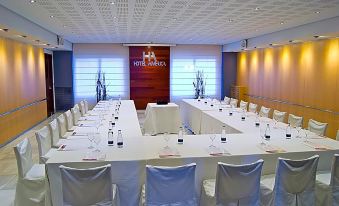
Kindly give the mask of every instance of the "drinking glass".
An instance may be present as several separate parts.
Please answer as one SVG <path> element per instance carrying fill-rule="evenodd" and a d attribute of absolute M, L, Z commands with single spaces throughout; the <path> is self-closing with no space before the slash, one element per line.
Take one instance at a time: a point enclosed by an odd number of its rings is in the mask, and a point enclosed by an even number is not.
<path fill-rule="evenodd" d="M 94 139 L 94 141 L 96 145 L 96 150 L 95 148 L 94 152 L 101 152 L 100 147 L 99 149 L 99 145 L 101 141 L 101 139 L 100 134 L 96 133 Z"/>
<path fill-rule="evenodd" d="M 215 148 L 214 141 L 216 137 L 216 136 L 215 132 L 214 134 L 210 134 L 209 137 L 211 141 L 211 145 L 208 147 L 212 148 Z"/>
<path fill-rule="evenodd" d="M 300 133 L 300 132 L 302 128 L 299 126 L 296 127 L 297 133 L 296 138 L 301 138 Z"/>
<path fill-rule="evenodd" d="M 261 140 L 262 140 L 260 144 L 262 145 L 266 145 L 265 141 L 264 143 L 265 137 L 265 130 L 266 130 L 265 126 L 261 126 L 260 129 L 260 134 Z"/>
<path fill-rule="evenodd" d="M 103 125 L 100 119 L 96 121 L 96 127 L 95 125 L 97 132 L 98 134 L 99 132 L 99 130 L 102 125 L 103 127 Z"/>
<path fill-rule="evenodd" d="M 92 144 L 93 144 L 94 137 L 94 133 L 88 133 L 87 135 L 88 139 L 90 142 L 90 147 L 89 145 L 88 149 L 93 149 L 94 148 Z"/>
<path fill-rule="evenodd" d="M 166 146 L 163 148 L 168 149 L 169 149 L 169 143 L 170 137 L 166 131 L 163 135 L 163 136 L 165 143 Z"/>

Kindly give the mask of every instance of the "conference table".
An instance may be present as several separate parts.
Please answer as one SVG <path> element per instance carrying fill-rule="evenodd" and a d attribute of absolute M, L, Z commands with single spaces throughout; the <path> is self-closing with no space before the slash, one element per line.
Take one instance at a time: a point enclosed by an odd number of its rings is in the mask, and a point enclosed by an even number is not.
<path fill-rule="evenodd" d="M 273 174 L 275 170 L 278 157 L 282 157 L 294 159 L 306 158 L 316 154 L 320 155 L 318 170 L 330 170 L 331 161 L 334 154 L 339 152 L 339 143 L 331 139 L 312 135 L 305 143 L 305 138 L 296 138 L 294 133 L 291 139 L 286 139 L 283 125 L 277 125 L 277 129 L 272 127 L 270 141 L 261 140 L 259 128 L 255 127 L 253 119 L 249 113 L 245 121 L 237 122 L 239 117 L 236 111 L 233 116 L 227 116 L 227 112 L 214 109 L 208 110 L 200 110 L 200 123 L 204 124 L 208 121 L 218 122 L 219 126 L 226 125 L 237 130 L 237 132 L 227 134 L 227 143 L 221 143 L 219 132 L 215 134 L 184 135 L 184 144 L 177 144 L 177 135 L 171 134 L 167 144 L 162 135 L 154 136 L 142 136 L 133 101 L 123 99 L 120 109 L 119 118 L 114 130 L 121 129 L 124 137 L 124 144 L 123 148 L 107 145 L 107 132 L 108 128 L 104 126 L 99 129 L 102 140 L 99 147 L 101 152 L 97 154 L 97 158 L 93 157 L 92 149 L 88 149 L 90 143 L 85 136 L 74 136 L 65 141 L 67 150 L 55 152 L 47 162 L 47 172 L 53 205 L 62 205 L 62 187 L 59 166 L 63 165 L 78 168 L 84 168 L 100 166 L 108 164 L 112 164 L 112 183 L 117 184 L 119 193 L 120 205 L 126 206 L 139 204 L 141 187 L 145 182 L 145 165 L 176 166 L 196 162 L 196 195 L 200 197 L 201 184 L 204 179 L 215 178 L 217 162 L 223 162 L 237 164 L 249 163 L 260 159 L 264 159 L 263 174 Z M 111 104 L 110 107 L 115 108 L 116 100 L 112 103 L 101 102 L 91 111 L 91 115 L 84 117 L 84 123 L 96 118 L 96 114 L 102 110 L 102 105 Z M 97 129 L 89 127 L 78 127 L 76 130 L 77 134 L 84 134 Z M 167 156 L 162 154 L 164 146 L 169 146 L 174 153 Z M 107 111 L 103 123 L 107 124 L 114 109 Z M 270 121 L 268 119 L 261 119 L 262 124 Z M 183 113 L 187 112 L 186 108 L 181 108 Z M 195 100 L 188 100 L 193 105 Z M 188 113 L 187 116 L 198 114 Z M 201 127 L 202 131 L 209 129 Z M 217 131 L 217 127 L 211 131 Z"/>

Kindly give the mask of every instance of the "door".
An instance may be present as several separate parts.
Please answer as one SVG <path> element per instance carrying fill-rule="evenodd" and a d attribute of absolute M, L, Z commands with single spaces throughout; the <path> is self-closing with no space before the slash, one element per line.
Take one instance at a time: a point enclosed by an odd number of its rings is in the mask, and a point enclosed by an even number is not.
<path fill-rule="evenodd" d="M 54 106 L 54 92 L 53 79 L 52 60 L 52 55 L 50 54 L 46 54 L 45 52 L 45 69 L 46 87 L 46 91 L 47 107 L 47 111 L 48 117 L 54 114 L 55 113 Z"/>

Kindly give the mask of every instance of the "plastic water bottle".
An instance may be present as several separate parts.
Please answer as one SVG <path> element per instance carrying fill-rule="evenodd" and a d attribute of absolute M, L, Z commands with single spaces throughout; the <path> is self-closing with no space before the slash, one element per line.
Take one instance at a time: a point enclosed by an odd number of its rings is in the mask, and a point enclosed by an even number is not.
<path fill-rule="evenodd" d="M 270 125 L 268 124 L 267 124 L 265 132 L 265 139 L 269 140 L 271 137 Z"/>
<path fill-rule="evenodd" d="M 183 140 L 184 142 L 183 137 L 183 129 L 181 126 L 178 133 L 178 144 L 183 144 Z"/>
<path fill-rule="evenodd" d="M 260 121 L 258 113 L 256 115 L 255 122 L 255 126 L 258 127 L 260 126 Z"/>
<path fill-rule="evenodd" d="M 286 139 L 291 139 L 291 130 L 290 123 L 289 123 L 286 129 Z"/>
<path fill-rule="evenodd" d="M 221 135 L 221 143 L 226 143 L 226 126 L 222 126 Z"/>
<path fill-rule="evenodd" d="M 242 111 L 241 120 L 244 121 L 245 121 L 246 115 L 246 114 L 245 110 Z"/>
<path fill-rule="evenodd" d="M 113 146 L 114 145 L 113 134 L 113 130 L 111 129 L 109 129 L 108 134 L 108 144 L 109 146 Z"/>
<path fill-rule="evenodd" d="M 233 104 L 229 110 L 229 116 L 232 116 L 233 114 Z"/>
<path fill-rule="evenodd" d="M 117 140 L 117 144 L 118 148 L 122 148 L 123 146 L 123 139 L 121 130 L 118 130 Z"/>

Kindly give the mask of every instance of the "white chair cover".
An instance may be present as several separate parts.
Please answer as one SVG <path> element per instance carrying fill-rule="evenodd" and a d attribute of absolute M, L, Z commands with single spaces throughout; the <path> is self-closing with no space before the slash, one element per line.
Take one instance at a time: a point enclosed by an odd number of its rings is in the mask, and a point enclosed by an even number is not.
<path fill-rule="evenodd" d="M 112 185 L 111 170 L 111 165 L 107 165 L 99 167 L 86 169 L 78 169 L 66 167 L 61 164 L 60 169 L 62 183 L 63 201 L 64 205 L 80 205 L 78 206 L 87 205 L 103 205 L 107 206 L 116 205 L 115 200 L 115 193 L 116 191 L 115 186 Z"/>
<path fill-rule="evenodd" d="M 315 206 L 315 184 L 316 174 L 319 157 L 319 155 L 316 155 L 307 159 L 299 160 L 292 160 L 280 158 L 279 157 L 278 161 L 273 192 L 271 198 L 264 198 L 269 201 L 264 203 L 264 205 L 274 205 L 281 206 L 285 205 L 292 206 Z M 267 185 L 264 184 L 263 189 L 267 189 Z M 262 179 L 266 179 L 263 176 Z"/>
<path fill-rule="evenodd" d="M 257 104 L 251 103 L 249 103 L 249 112 L 256 113 L 257 111 Z"/>
<path fill-rule="evenodd" d="M 285 118 L 286 112 L 282 112 L 277 110 L 274 110 L 273 113 L 273 119 L 279 122 L 284 122 Z"/>
<path fill-rule="evenodd" d="M 302 127 L 303 119 L 303 117 L 294 115 L 293 114 L 289 114 L 288 118 L 288 122 L 291 126 L 292 127 Z"/>
<path fill-rule="evenodd" d="M 32 149 L 29 140 L 26 138 L 13 148 L 14 150 L 17 162 L 18 170 L 18 179 L 17 183 L 16 190 L 14 205 L 17 206 L 32 206 L 41 205 L 41 206 L 45 205 L 45 170 L 44 165 L 38 165 L 33 163 L 32 156 Z"/>
<path fill-rule="evenodd" d="M 85 116 L 86 114 L 85 108 L 85 104 L 84 101 L 80 101 L 79 105 L 78 103 L 80 110 L 81 116 Z"/>
<path fill-rule="evenodd" d="M 225 96 L 224 99 L 225 104 L 229 105 L 230 104 L 230 100 L 231 100 L 229 97 Z"/>
<path fill-rule="evenodd" d="M 226 206 L 237 205 L 260 206 L 260 184 L 261 172 L 263 164 L 263 160 L 259 160 L 256 162 L 251 164 L 237 165 L 224 164 L 219 162 L 217 169 L 216 180 L 205 180 L 203 183 L 202 193 L 201 197 L 200 204 L 205 206 L 210 205 Z M 211 194 L 216 194 L 214 195 L 211 198 Z"/>
<path fill-rule="evenodd" d="M 52 143 L 52 137 L 50 131 L 50 129 L 46 126 L 45 126 L 39 130 L 35 133 L 38 144 L 39 156 L 40 157 L 39 160 L 40 164 L 45 164 L 46 162 L 49 158 L 51 154 L 51 153 L 55 151 L 55 149 L 51 149 Z"/>
<path fill-rule="evenodd" d="M 65 116 L 66 115 L 62 114 L 60 115 L 59 115 L 57 119 L 58 125 L 59 130 L 60 138 L 66 138 L 72 133 L 67 132 L 67 125 L 66 121 Z"/>
<path fill-rule="evenodd" d="M 72 114 L 70 110 L 68 110 L 64 113 L 66 121 L 67 131 L 73 131 L 74 129 L 73 115 Z"/>
<path fill-rule="evenodd" d="M 238 101 L 239 100 L 235 99 L 231 98 L 230 101 L 230 105 L 234 107 L 235 109 L 237 107 Z"/>
<path fill-rule="evenodd" d="M 79 120 L 81 116 L 80 110 L 78 105 L 76 105 L 72 108 L 71 109 L 72 117 L 73 121 L 73 125 L 77 125 Z"/>
<path fill-rule="evenodd" d="M 177 206 L 197 206 L 197 201 L 195 191 L 195 172 L 196 164 L 192 163 L 184 166 L 174 167 L 164 167 L 146 166 L 146 186 L 145 190 L 146 196 L 146 205 L 149 206 L 170 205 Z"/>
<path fill-rule="evenodd" d="M 246 110 L 247 111 L 248 102 L 241 100 L 240 102 L 240 106 L 239 106 L 242 110 Z"/>
<path fill-rule="evenodd" d="M 308 125 L 308 129 L 309 131 L 319 135 L 322 136 L 324 136 L 327 128 L 327 126 L 329 124 L 325 123 L 319 122 L 315 120 L 311 119 L 310 118 Z"/>
<path fill-rule="evenodd" d="M 259 114 L 261 117 L 265 117 L 268 118 L 269 117 L 269 113 L 271 109 L 269 108 L 267 108 L 263 106 L 262 105 L 259 113 Z"/>
<path fill-rule="evenodd" d="M 52 137 L 51 141 L 52 143 L 52 147 L 58 148 L 60 145 L 59 139 L 60 139 L 59 127 L 57 119 L 55 119 L 51 121 L 48 126 Z"/>

